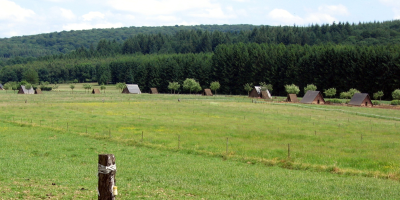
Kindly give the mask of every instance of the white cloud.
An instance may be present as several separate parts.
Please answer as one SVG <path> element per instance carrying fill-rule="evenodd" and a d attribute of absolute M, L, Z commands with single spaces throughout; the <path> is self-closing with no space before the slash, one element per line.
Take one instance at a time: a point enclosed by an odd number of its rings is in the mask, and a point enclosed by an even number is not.
<path fill-rule="evenodd" d="M 205 18 L 222 19 L 236 18 L 235 17 L 235 15 L 228 15 L 224 14 L 224 13 L 220 7 L 214 7 L 216 8 L 205 9 L 202 13 L 198 14 L 191 14 L 191 16 Z"/>
<path fill-rule="evenodd" d="M 106 15 L 100 12 L 90 12 L 82 16 L 84 21 L 90 21 L 94 19 L 104 19 L 105 16 Z"/>
<path fill-rule="evenodd" d="M 7 0 L 0 0 L 0 20 L 11 20 L 22 21 L 26 19 L 35 15 L 35 12 L 29 9 L 26 9 L 21 7 L 15 3 L 11 1 Z"/>
<path fill-rule="evenodd" d="M 173 21 L 177 21 L 180 19 L 174 16 L 170 16 L 162 15 L 163 16 L 159 16 L 152 18 L 148 18 L 151 19 L 163 21 L 169 21 L 169 22 Z"/>
<path fill-rule="evenodd" d="M 385 5 L 392 7 L 392 10 L 394 14 L 394 19 L 400 19 L 400 1 L 396 0 L 380 0 L 380 2 L 381 2 Z"/>
<path fill-rule="evenodd" d="M 396 6 L 400 7 L 400 1 L 396 0 L 378 0 L 381 2 L 386 5 L 392 6 Z"/>
<path fill-rule="evenodd" d="M 62 26 L 63 30 L 82 30 L 96 28 L 115 28 L 121 27 L 125 26 L 121 23 L 101 23 L 97 24 L 81 23 L 72 23 L 70 24 L 64 25 Z"/>
<path fill-rule="evenodd" d="M 304 19 L 301 18 L 301 17 L 293 15 L 289 12 L 283 9 L 273 9 L 268 15 L 269 17 L 282 23 L 286 25 L 299 24 L 304 24 Z"/>
<path fill-rule="evenodd" d="M 319 6 L 317 11 L 313 11 L 307 8 L 308 13 L 304 16 L 300 16 L 292 14 L 288 11 L 283 9 L 275 9 L 270 12 L 267 17 L 274 20 L 276 25 L 291 25 L 295 24 L 300 25 L 306 25 L 312 23 L 320 23 L 318 24 L 327 23 L 331 23 L 335 21 L 339 21 L 333 16 L 342 15 L 350 15 L 349 11 L 345 6 L 341 5 L 322 5 L 324 6 Z"/>
<path fill-rule="evenodd" d="M 108 2 L 109 5 L 118 10 L 133 12 L 142 14 L 147 15 L 169 15 L 173 13 L 191 10 L 194 9 L 198 10 L 206 8 L 211 9 L 218 5 L 216 5 L 211 3 L 210 0 L 199 1 L 197 0 L 144 0 L 146 1 L 140 0 L 113 0 Z"/>
<path fill-rule="evenodd" d="M 60 8 L 58 9 L 62 12 L 61 13 L 60 12 L 61 16 L 65 18 L 65 19 L 72 20 L 76 18 L 75 14 L 70 10 L 62 8 Z"/>
<path fill-rule="evenodd" d="M 349 12 L 346 7 L 340 4 L 341 5 L 328 5 L 320 6 L 318 9 L 318 10 L 320 13 L 329 14 L 349 15 Z"/>

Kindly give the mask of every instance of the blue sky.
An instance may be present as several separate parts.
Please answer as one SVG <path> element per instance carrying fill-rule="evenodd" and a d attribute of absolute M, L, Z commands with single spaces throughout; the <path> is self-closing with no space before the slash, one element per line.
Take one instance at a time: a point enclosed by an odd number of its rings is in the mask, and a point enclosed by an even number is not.
<path fill-rule="evenodd" d="M 334 1 L 328 0 L 246 0 L 35 0 L 0 0 L 0 38 L 53 32 L 67 30 L 80 30 L 84 29 L 138 26 L 158 26 L 210 24 L 243 24 L 266 25 L 295 25 L 305 26 L 316 23 L 320 24 L 336 22 L 348 22 L 352 23 L 378 21 L 384 21 L 396 19 L 400 19 L 400 0 L 338 0 Z"/>

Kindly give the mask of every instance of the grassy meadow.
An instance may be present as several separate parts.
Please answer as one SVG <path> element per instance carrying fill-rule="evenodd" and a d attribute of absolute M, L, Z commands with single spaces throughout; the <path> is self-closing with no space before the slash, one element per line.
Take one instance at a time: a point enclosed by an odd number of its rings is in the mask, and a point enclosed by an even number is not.
<path fill-rule="evenodd" d="M 261 101 L 255 102 L 244 96 L 220 96 L 206 97 L 195 95 L 146 94 L 136 95 L 122 94 L 112 86 L 108 86 L 105 94 L 97 95 L 87 94 L 79 83 L 72 93 L 68 85 L 60 85 L 56 91 L 46 92 L 42 95 L 18 95 L 10 91 L 0 91 L 0 148 L 2 153 L 0 159 L 0 199 L 72 198 L 95 199 L 97 180 L 97 155 L 101 153 L 112 153 L 116 155 L 117 170 L 117 185 L 122 198 L 183 199 L 187 198 L 224 199 L 230 198 L 247 199 L 353 199 L 357 198 L 390 199 L 397 198 L 400 187 L 399 155 L 400 139 L 398 131 L 400 112 L 395 110 L 339 106 L 274 103 Z M 290 158 L 287 152 L 290 144 Z"/>

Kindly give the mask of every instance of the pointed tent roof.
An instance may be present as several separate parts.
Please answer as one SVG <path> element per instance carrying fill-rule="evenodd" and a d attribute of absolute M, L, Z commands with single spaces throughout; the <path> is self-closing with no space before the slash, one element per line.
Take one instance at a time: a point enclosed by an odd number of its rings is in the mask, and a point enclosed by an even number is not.
<path fill-rule="evenodd" d="M 372 107 L 372 103 L 370 97 L 368 93 L 355 93 L 348 104 L 349 105 L 354 105 L 358 106 L 362 105 L 365 100 L 367 100 L 370 104 Z"/>
<path fill-rule="evenodd" d="M 35 94 L 35 92 L 33 88 L 32 87 L 28 90 L 29 89 L 26 89 L 24 85 L 21 85 L 20 89 L 19 90 L 18 94 Z"/>
<path fill-rule="evenodd" d="M 205 96 L 213 96 L 212 91 L 209 89 L 204 89 L 202 95 Z"/>
<path fill-rule="evenodd" d="M 270 98 L 272 98 L 268 89 L 264 91 L 262 91 L 261 86 L 254 86 L 253 90 L 249 92 L 249 97 L 256 97 L 256 98 L 260 97 L 265 99 Z"/>
<path fill-rule="evenodd" d="M 296 94 L 288 94 L 287 97 L 286 101 L 289 102 L 298 102 L 298 99 Z"/>
<path fill-rule="evenodd" d="M 158 92 L 157 88 L 150 88 L 150 94 L 158 94 Z"/>
<path fill-rule="evenodd" d="M 137 94 L 141 94 L 141 92 L 139 86 L 136 84 L 126 84 L 126 88 L 121 92 L 124 93 Z"/>
<path fill-rule="evenodd" d="M 40 88 L 38 88 L 35 90 L 35 94 L 43 94 Z"/>
<path fill-rule="evenodd" d="M 325 102 L 320 91 L 307 91 L 307 92 L 304 96 L 300 102 L 301 103 L 313 103 L 318 96 L 320 95 L 322 101 Z"/>
<path fill-rule="evenodd" d="M 92 94 L 101 94 L 100 90 L 98 89 L 93 89 L 92 92 Z"/>

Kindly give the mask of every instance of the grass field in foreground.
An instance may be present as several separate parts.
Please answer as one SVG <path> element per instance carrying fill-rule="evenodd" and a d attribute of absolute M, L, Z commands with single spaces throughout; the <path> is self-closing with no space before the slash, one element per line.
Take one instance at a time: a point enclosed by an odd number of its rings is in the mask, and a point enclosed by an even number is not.
<path fill-rule="evenodd" d="M 1 148 L 0 161 L 0 199 L 97 199 L 97 159 L 99 153 L 112 153 L 116 155 L 117 171 L 116 177 L 119 194 L 118 199 L 396 199 L 400 190 L 400 184 L 396 181 L 354 176 L 339 175 L 322 172 L 301 171 L 284 169 L 277 167 L 266 167 L 261 164 L 249 164 L 241 162 L 236 162 L 219 158 L 171 151 L 126 145 L 106 139 L 95 139 L 90 136 L 76 133 L 68 133 L 62 130 L 54 130 L 44 127 L 33 127 L 26 125 L 0 122 L 0 144 Z"/>
<path fill-rule="evenodd" d="M 179 151 L 221 157 L 228 159 L 254 163 L 261 163 L 272 166 L 276 165 L 288 168 L 331 172 L 335 173 L 399 179 L 399 145 L 398 122 L 384 118 L 370 117 L 374 114 L 390 117 L 400 117 L 400 112 L 393 110 L 337 106 L 323 106 L 319 105 L 251 103 L 251 99 L 239 96 L 229 97 L 222 96 L 206 97 L 194 95 L 125 95 L 112 88 L 107 89 L 106 94 L 96 95 L 86 94 L 78 89 L 72 95 L 66 85 L 60 87 L 60 92 L 46 92 L 42 95 L 18 95 L 8 92 L 0 92 L 0 102 L 1 119 L 5 122 L 17 125 L 31 125 L 35 128 L 39 126 L 53 130 L 83 134 L 93 138 L 106 138 L 124 145 L 145 146 L 170 151 L 176 151 L 179 144 Z M 292 149 L 288 160 L 288 143 Z M 228 152 L 226 149 L 228 137 Z"/>

